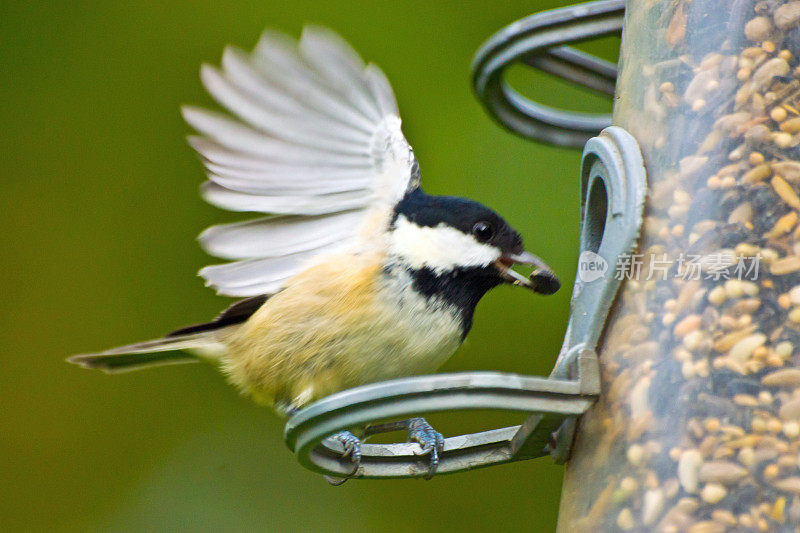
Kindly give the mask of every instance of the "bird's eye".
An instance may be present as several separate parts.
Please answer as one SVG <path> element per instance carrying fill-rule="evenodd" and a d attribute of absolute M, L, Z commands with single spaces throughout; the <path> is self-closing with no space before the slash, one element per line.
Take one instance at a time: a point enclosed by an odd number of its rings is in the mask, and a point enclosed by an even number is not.
<path fill-rule="evenodd" d="M 475 224 L 472 229 L 472 233 L 478 241 L 483 242 L 487 242 L 493 238 L 494 234 L 494 230 L 492 226 L 486 222 L 482 221 Z"/>

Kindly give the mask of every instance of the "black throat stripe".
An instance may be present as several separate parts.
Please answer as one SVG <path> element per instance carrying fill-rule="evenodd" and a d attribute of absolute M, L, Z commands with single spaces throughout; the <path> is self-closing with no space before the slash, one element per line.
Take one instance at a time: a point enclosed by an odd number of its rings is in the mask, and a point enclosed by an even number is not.
<path fill-rule="evenodd" d="M 494 270 L 493 265 L 488 267 L 461 269 L 440 273 L 428 268 L 416 269 L 405 269 L 412 279 L 413 289 L 428 300 L 435 299 L 446 304 L 456 312 L 461 322 L 462 332 L 462 340 L 468 333 L 471 327 L 475 309 L 479 301 L 487 291 L 501 283 Z"/>

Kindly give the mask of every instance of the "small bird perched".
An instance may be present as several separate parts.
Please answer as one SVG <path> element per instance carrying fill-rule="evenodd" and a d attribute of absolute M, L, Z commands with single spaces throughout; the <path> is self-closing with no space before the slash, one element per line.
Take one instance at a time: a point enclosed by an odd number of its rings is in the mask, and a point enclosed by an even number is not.
<path fill-rule="evenodd" d="M 341 37 L 322 27 L 305 27 L 299 43 L 282 34 L 266 31 L 251 55 L 230 46 L 223 54 L 221 70 L 204 64 L 200 74 L 204 85 L 213 97 L 236 117 L 185 106 L 184 119 L 203 135 L 188 138 L 201 157 L 209 178 L 201 187 L 205 200 L 227 210 L 266 213 L 267 217 L 210 227 L 199 238 L 208 253 L 234 262 L 204 267 L 199 274 L 222 295 L 244 297 L 210 322 L 182 328 L 159 339 L 69 358 L 70 362 L 112 373 L 160 365 L 213 360 L 231 382 L 257 401 L 287 416 L 325 395 L 365 383 L 434 371 L 456 350 L 470 329 L 476 304 L 488 290 L 506 281 L 547 295 L 559 289 L 559 281 L 542 261 L 524 250 L 521 236 L 492 210 L 476 202 L 455 197 L 426 195 L 421 189 L 418 164 L 403 134 L 393 92 L 383 72 L 373 64 L 367 65 Z M 399 422 L 431 457 L 431 474 L 435 471 L 443 440 L 422 418 Z M 341 441 L 357 467 L 360 456 L 360 440 L 348 431 L 330 437 Z M 529 279 L 510 268 L 517 263 L 535 267 Z"/>

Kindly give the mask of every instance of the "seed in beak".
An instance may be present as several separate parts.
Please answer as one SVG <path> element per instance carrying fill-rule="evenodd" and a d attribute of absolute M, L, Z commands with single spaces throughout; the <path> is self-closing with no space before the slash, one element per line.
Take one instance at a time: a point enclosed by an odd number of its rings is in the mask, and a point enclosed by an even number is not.
<path fill-rule="evenodd" d="M 534 271 L 530 276 L 531 287 L 533 291 L 541 294 L 548 295 L 555 293 L 560 289 L 560 282 L 553 272 L 549 270 L 542 270 L 538 271 Z"/>
<path fill-rule="evenodd" d="M 551 269 L 538 258 L 526 251 L 521 254 L 509 255 L 502 257 L 495 262 L 496 267 L 500 273 L 501 278 L 513 285 L 526 287 L 537 293 L 547 295 L 555 293 L 560 287 L 560 282 Z M 535 267 L 534 271 L 528 278 L 518 273 L 511 268 L 516 263 L 531 265 Z"/>

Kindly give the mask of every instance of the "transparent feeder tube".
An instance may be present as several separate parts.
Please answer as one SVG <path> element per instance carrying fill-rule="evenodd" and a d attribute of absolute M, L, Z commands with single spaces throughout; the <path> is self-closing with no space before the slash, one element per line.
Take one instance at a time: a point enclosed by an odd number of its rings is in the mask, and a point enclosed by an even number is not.
<path fill-rule="evenodd" d="M 559 531 L 797 531 L 800 523 L 800 154 L 800 0 L 630 0 L 627 9 L 613 122 L 631 132 L 641 145 L 648 173 L 648 192 L 644 225 L 637 252 L 610 266 L 607 274 L 626 277 L 599 346 L 603 389 L 599 402 L 581 419 L 572 458 L 566 472 L 559 521 Z"/>

